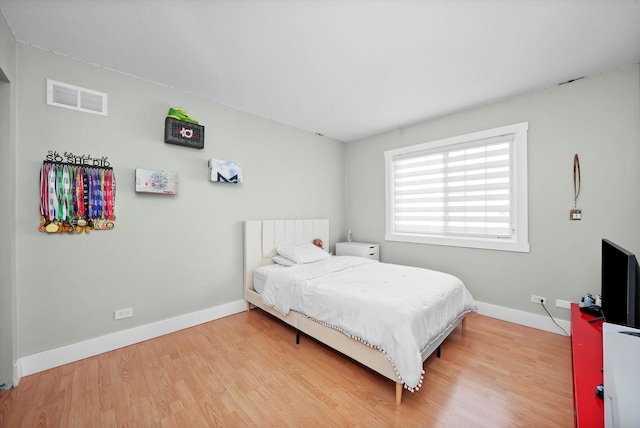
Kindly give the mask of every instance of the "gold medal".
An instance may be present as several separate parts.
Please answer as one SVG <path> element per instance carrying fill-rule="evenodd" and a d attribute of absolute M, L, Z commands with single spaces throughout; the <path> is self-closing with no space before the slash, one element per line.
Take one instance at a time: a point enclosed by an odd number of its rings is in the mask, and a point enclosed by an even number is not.
<path fill-rule="evenodd" d="M 85 226 L 87 224 L 86 220 L 81 218 L 82 219 L 78 219 L 77 224 L 79 226 Z"/>
<path fill-rule="evenodd" d="M 49 233 L 53 233 L 58 232 L 59 226 L 55 223 L 50 223 L 45 227 L 45 231 Z"/>
<path fill-rule="evenodd" d="M 88 225 L 87 224 L 84 228 L 85 233 L 89 233 L 91 229 L 92 228 Z"/>
<path fill-rule="evenodd" d="M 40 219 L 40 225 L 44 226 L 46 224 L 46 220 L 44 216 L 41 216 Z"/>
<path fill-rule="evenodd" d="M 75 232 L 78 233 L 82 233 L 84 231 L 84 227 L 83 227 L 79 225 L 78 224 L 75 228 Z"/>
<path fill-rule="evenodd" d="M 115 225 L 114 224 L 114 223 L 110 221 L 106 223 L 106 229 L 113 229 Z"/>

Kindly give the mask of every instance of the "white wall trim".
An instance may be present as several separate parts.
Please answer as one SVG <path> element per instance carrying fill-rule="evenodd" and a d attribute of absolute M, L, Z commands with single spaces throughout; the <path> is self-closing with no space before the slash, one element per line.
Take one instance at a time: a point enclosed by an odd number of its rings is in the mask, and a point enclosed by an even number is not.
<path fill-rule="evenodd" d="M 16 363 L 14 386 L 17 386 L 22 376 L 26 376 L 113 350 L 201 324 L 238 313 L 246 310 L 246 300 L 240 300 L 161 321 L 110 334 L 54 349 L 45 351 L 19 358 Z M 479 314 L 522 325 L 558 334 L 565 335 L 546 314 L 540 315 L 477 301 Z M 566 331 L 570 333 L 570 322 L 565 320 L 556 320 Z"/>
<path fill-rule="evenodd" d="M 14 387 L 17 386 L 22 376 L 21 366 L 19 360 L 19 359 L 14 362 L 14 366 L 12 384 Z"/>
<path fill-rule="evenodd" d="M 238 313 L 246 310 L 246 300 L 239 300 L 233 302 L 141 326 L 76 343 L 58 348 L 19 358 L 16 363 L 17 380 L 13 385 L 17 385 L 21 377 L 36 373 L 93 356 L 174 332 Z"/>
<path fill-rule="evenodd" d="M 546 313 L 543 308 L 539 308 L 542 314 L 537 314 L 481 302 L 476 302 L 478 306 L 478 314 L 530 327 L 562 335 L 566 335 L 551 319 Z M 559 319 L 554 320 L 569 334 L 571 334 L 571 325 L 570 321 Z"/>

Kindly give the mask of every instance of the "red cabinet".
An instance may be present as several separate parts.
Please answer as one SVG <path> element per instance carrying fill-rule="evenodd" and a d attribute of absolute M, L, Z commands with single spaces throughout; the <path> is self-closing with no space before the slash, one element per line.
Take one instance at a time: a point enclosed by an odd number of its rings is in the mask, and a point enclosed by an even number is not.
<path fill-rule="evenodd" d="M 571 337 L 572 355 L 575 421 L 578 428 L 604 428 L 604 401 L 596 396 L 596 388 L 603 383 L 603 354 L 602 321 L 590 322 L 596 317 L 580 312 L 578 304 L 571 304 L 571 327 L 572 333 Z"/>

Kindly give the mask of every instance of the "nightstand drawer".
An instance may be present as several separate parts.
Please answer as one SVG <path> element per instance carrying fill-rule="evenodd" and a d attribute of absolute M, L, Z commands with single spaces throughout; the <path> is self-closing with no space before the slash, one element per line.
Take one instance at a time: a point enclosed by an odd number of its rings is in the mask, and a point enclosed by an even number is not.
<path fill-rule="evenodd" d="M 375 260 L 379 260 L 379 245 L 377 244 L 356 242 L 341 242 L 336 244 L 336 255 L 339 256 L 346 256 L 344 255 L 363 257 Z"/>

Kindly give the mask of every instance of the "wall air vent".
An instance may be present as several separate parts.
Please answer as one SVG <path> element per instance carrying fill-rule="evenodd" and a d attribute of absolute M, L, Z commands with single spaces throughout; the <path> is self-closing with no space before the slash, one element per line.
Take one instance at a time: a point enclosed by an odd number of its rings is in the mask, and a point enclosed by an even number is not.
<path fill-rule="evenodd" d="M 48 79 L 47 80 L 47 104 L 50 105 L 100 115 L 107 116 L 107 94 L 100 92 Z"/>

